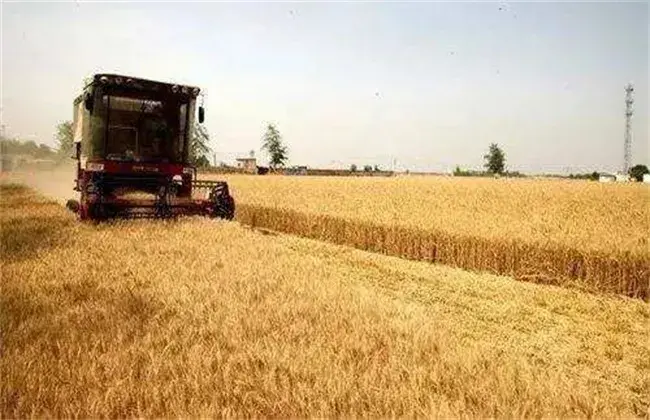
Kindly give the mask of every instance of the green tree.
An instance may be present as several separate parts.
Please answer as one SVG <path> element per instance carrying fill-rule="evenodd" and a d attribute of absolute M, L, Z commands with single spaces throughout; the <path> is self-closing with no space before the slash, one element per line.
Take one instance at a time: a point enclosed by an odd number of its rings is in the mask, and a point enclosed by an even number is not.
<path fill-rule="evenodd" d="M 44 144 L 39 144 L 38 148 L 36 151 L 34 156 L 37 158 L 44 159 L 51 158 L 53 154 L 53 153 L 49 146 L 48 146 Z"/>
<path fill-rule="evenodd" d="M 286 146 L 282 142 L 282 138 L 277 128 L 272 124 L 268 124 L 263 137 L 263 144 L 262 149 L 266 149 L 270 156 L 270 160 L 269 165 L 275 170 L 279 166 L 283 167 L 288 158 L 288 154 Z"/>
<path fill-rule="evenodd" d="M 350 171 L 352 172 L 356 172 L 357 170 L 357 166 L 356 164 L 352 164 L 350 167 Z"/>
<path fill-rule="evenodd" d="M 193 166 L 200 167 L 204 167 L 209 166 L 209 161 L 207 157 L 211 150 L 208 145 L 210 141 L 210 137 L 208 132 L 204 125 L 195 122 L 191 133 L 189 153 L 189 161 Z"/>
<path fill-rule="evenodd" d="M 73 145 L 73 129 L 71 121 L 65 121 L 58 124 L 56 128 L 56 139 L 58 151 L 59 156 L 64 157 L 69 157 L 72 155 Z"/>
<path fill-rule="evenodd" d="M 34 157 L 37 155 L 39 148 L 35 141 L 31 140 L 27 141 L 22 142 L 23 155 L 24 154 Z"/>
<path fill-rule="evenodd" d="M 639 182 L 643 181 L 643 175 L 646 174 L 650 173 L 650 172 L 649 168 L 645 165 L 641 164 L 637 164 L 629 169 L 629 175 L 637 181 Z"/>
<path fill-rule="evenodd" d="M 372 167 L 371 165 L 364 165 L 364 169 L 363 167 L 364 172 L 371 172 L 373 168 Z"/>
<path fill-rule="evenodd" d="M 501 148 L 496 143 L 492 143 L 489 148 L 489 153 L 483 156 L 486 161 L 485 166 L 489 173 L 494 174 L 503 174 L 505 167 L 505 155 Z"/>
<path fill-rule="evenodd" d="M 0 139 L 0 154 L 5 155 L 27 155 L 34 158 L 49 159 L 56 158 L 58 152 L 53 150 L 48 146 L 44 144 L 37 144 L 33 141 L 21 141 L 14 139 L 2 138 L 4 139 Z"/>
<path fill-rule="evenodd" d="M 203 168 L 210 166 L 210 163 L 208 159 L 205 155 L 201 155 L 195 160 L 194 164 L 196 167 Z"/>

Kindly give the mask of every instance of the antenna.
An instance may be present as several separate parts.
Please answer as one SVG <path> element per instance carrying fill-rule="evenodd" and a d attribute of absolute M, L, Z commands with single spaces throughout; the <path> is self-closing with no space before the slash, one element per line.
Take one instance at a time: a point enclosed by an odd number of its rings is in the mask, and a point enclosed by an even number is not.
<path fill-rule="evenodd" d="M 624 159 L 623 172 L 626 176 L 628 174 L 631 164 L 631 145 L 632 141 L 631 124 L 631 120 L 633 113 L 633 106 L 634 100 L 632 96 L 634 89 L 631 83 L 628 83 L 625 88 L 626 95 L 625 98 L 625 102 L 626 106 L 625 111 L 625 125 L 624 148 Z"/>

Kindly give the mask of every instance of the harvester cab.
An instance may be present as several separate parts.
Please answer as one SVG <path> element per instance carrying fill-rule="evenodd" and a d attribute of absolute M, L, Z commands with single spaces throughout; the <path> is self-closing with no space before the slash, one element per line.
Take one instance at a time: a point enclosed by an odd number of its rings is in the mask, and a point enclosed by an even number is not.
<path fill-rule="evenodd" d="M 235 205 L 226 181 L 197 180 L 195 167 L 190 164 L 191 140 L 200 88 L 113 74 L 96 74 L 86 85 L 82 93 L 73 102 L 73 124 L 74 158 L 77 162 L 75 189 L 79 195 L 79 200 L 68 200 L 68 208 L 77 212 L 82 220 L 95 220 L 111 218 L 163 218 L 181 215 L 204 215 L 226 219 L 234 218 Z M 198 106 L 198 123 L 204 122 L 204 108 Z"/>

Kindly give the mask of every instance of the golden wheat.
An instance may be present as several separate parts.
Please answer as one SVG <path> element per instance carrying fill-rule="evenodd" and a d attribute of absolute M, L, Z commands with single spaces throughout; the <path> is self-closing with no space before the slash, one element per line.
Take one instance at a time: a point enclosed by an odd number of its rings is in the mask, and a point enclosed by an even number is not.
<path fill-rule="evenodd" d="M 0 326 L 2 341 L 0 412 L 3 418 L 42 417 L 172 417 L 257 416 L 300 417 L 346 416 L 495 417 L 641 417 L 650 415 L 650 305 L 638 300 L 585 294 L 567 289 L 517 282 L 505 277 L 474 274 L 456 269 L 398 259 L 283 235 L 265 235 L 237 224 L 197 218 L 174 222 L 131 221 L 96 225 L 78 223 L 72 213 L 20 187 L 0 189 L 2 272 Z"/>
<path fill-rule="evenodd" d="M 255 176 L 230 175 L 225 177 L 231 185 L 239 207 L 238 218 L 243 222 L 395 255 L 444 263 L 469 269 L 483 270 L 539 282 L 576 286 L 583 289 L 619 293 L 642 298 L 650 298 L 650 250 L 648 239 L 650 228 L 650 189 L 645 185 L 634 184 L 624 185 L 542 180 L 478 179 L 433 177 L 351 178 Z"/>

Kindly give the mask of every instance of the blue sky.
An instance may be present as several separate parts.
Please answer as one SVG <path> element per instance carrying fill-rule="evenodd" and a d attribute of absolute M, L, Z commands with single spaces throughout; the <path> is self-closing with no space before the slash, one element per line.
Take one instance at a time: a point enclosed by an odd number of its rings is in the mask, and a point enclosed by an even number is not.
<path fill-rule="evenodd" d="M 289 148 L 291 164 L 327 167 L 371 164 L 415 170 L 451 170 L 455 166 L 479 168 L 490 142 L 497 142 L 505 149 L 509 169 L 538 172 L 616 170 L 622 166 L 624 122 L 624 84 L 632 81 L 636 86 L 633 126 L 633 162 L 650 163 L 648 89 L 648 3 L 544 3 L 450 2 L 428 3 L 16 3 L 2 3 L 2 118 L 7 134 L 54 145 L 55 124 L 72 117 L 72 103 L 85 76 L 104 71 L 197 85 L 206 90 L 206 125 L 212 136 L 217 160 L 230 161 L 254 148 L 260 157 L 261 138 L 266 122 L 276 122 Z"/>

